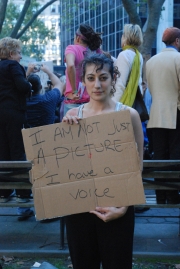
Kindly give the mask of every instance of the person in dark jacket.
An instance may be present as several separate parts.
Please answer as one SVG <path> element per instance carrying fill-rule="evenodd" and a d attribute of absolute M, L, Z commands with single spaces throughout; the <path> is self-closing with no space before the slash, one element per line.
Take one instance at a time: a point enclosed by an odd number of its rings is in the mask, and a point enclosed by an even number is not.
<path fill-rule="evenodd" d="M 32 88 L 30 83 L 26 80 L 26 74 L 24 68 L 20 64 L 20 60 L 22 59 L 21 52 L 21 48 L 22 46 L 20 41 L 9 37 L 6 37 L 0 40 L 0 107 L 0 111 L 1 115 L 0 120 L 0 161 L 17 161 L 26 160 L 24 146 L 22 137 L 21 130 L 24 126 L 26 122 L 26 97 L 30 96 Z M 30 190 L 16 190 L 17 200 L 19 202 L 26 202 L 30 196 L 31 193 Z M 0 190 L 0 202 L 7 202 L 13 190 L 5 190 Z M 32 215 L 32 211 L 29 209 L 27 215 Z"/>
<path fill-rule="evenodd" d="M 34 68 L 34 64 L 29 64 L 28 69 L 27 69 L 30 73 L 30 74 L 27 78 L 30 83 L 32 86 L 32 90 L 33 90 L 31 98 L 27 98 L 27 122 L 30 128 L 31 127 L 36 127 L 55 123 L 56 113 L 56 109 L 57 105 L 61 102 L 62 97 L 61 99 L 63 88 L 63 84 L 60 80 L 46 65 L 42 64 L 41 67 L 41 71 L 48 75 L 50 83 L 52 88 L 47 91 L 43 94 L 42 93 L 42 86 L 40 78 L 38 75 L 33 73 Z"/>

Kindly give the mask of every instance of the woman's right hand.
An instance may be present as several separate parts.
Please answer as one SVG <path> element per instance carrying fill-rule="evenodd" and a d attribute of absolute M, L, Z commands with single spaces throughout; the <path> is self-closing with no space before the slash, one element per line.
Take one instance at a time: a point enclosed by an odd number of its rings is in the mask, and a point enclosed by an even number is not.
<path fill-rule="evenodd" d="M 80 119 L 78 116 L 74 116 L 68 115 L 68 113 L 63 117 L 62 122 L 65 122 L 72 125 L 75 123 L 76 124 L 78 124 Z"/>

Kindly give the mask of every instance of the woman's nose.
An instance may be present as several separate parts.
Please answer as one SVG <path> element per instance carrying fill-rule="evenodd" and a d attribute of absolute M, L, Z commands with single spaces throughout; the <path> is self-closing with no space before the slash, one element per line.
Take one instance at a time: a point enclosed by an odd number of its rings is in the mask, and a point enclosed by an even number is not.
<path fill-rule="evenodd" d="M 99 79 L 96 79 L 95 82 L 95 86 L 96 88 L 100 88 L 101 84 L 100 86 L 100 82 Z"/>

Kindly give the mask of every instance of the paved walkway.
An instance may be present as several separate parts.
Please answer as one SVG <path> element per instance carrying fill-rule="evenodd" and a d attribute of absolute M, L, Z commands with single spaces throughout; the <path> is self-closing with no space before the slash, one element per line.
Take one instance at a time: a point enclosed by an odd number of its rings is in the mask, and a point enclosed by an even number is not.
<path fill-rule="evenodd" d="M 5 255 L 21 256 L 28 257 L 33 255 L 51 257 L 58 257 L 62 254 L 68 254 L 68 246 L 65 238 L 65 247 L 62 251 L 60 248 L 60 223 L 59 219 L 48 223 L 42 223 L 35 220 L 34 216 L 25 221 L 21 222 L 17 221 L 16 208 L 0 208 L 0 256 Z M 142 255 L 149 256 L 169 256 L 180 257 L 180 236 L 178 236 L 179 228 L 179 221 L 177 217 L 179 214 L 179 209 L 152 209 L 140 214 L 136 214 L 136 222 L 134 242 L 134 256 Z M 156 216 L 162 216 L 160 218 Z"/>

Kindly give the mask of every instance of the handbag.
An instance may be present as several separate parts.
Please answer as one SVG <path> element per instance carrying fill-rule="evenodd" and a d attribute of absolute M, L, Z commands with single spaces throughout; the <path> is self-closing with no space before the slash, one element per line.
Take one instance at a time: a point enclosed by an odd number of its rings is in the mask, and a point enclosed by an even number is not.
<path fill-rule="evenodd" d="M 149 116 L 146 106 L 144 102 L 143 97 L 140 90 L 139 86 L 138 85 L 136 96 L 132 107 L 138 112 L 140 117 L 142 123 L 143 122 L 149 120 Z"/>

